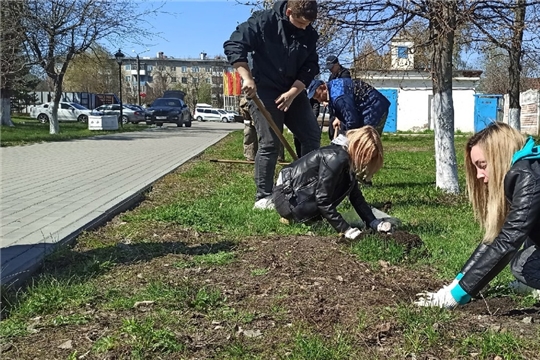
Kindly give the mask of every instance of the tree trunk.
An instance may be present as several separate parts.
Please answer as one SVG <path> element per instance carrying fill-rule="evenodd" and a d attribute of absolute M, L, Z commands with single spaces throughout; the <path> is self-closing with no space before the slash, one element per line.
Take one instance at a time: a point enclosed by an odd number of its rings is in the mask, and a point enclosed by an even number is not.
<path fill-rule="evenodd" d="M 60 101 L 62 97 L 63 83 L 63 75 L 59 74 L 56 76 L 55 83 L 53 104 L 50 122 L 50 134 L 59 134 L 58 110 Z"/>
<path fill-rule="evenodd" d="M 514 12 L 514 19 L 513 34 L 511 46 L 509 53 L 509 113 L 508 122 L 510 126 L 518 130 L 521 130 L 521 126 L 520 117 L 521 113 L 520 100 L 521 57 L 522 53 L 522 45 L 525 22 L 526 7 L 525 0 L 517 0 Z"/>
<path fill-rule="evenodd" d="M 434 40 L 432 58 L 433 103 L 434 116 L 436 171 L 436 187 L 453 194 L 459 193 L 459 188 L 457 172 L 457 162 L 454 143 L 454 114 L 452 90 L 452 60 L 456 19 L 456 1 L 432 2 L 434 14 L 431 20 L 430 27 L 432 39 Z"/>
<path fill-rule="evenodd" d="M 8 126 L 13 127 L 14 125 L 11 118 L 11 108 L 10 91 L 7 89 L 0 89 L 0 111 L 1 125 L 4 126 Z"/>

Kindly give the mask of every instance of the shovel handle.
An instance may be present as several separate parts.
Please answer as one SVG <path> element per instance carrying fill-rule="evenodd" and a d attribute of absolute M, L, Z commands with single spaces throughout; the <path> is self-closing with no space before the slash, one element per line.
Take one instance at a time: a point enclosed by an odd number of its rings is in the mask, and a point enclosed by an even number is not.
<path fill-rule="evenodd" d="M 298 159 L 297 155 L 288 142 L 282 133 L 273 120 L 270 114 L 256 94 L 252 99 L 267 121 L 268 123 L 283 145 L 287 150 L 291 156 L 294 161 Z"/>

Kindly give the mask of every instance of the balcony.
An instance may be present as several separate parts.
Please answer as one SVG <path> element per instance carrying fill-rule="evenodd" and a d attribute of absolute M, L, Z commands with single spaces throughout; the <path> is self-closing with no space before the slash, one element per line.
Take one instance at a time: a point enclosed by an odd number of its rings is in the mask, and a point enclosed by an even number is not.
<path fill-rule="evenodd" d="M 146 75 L 146 71 L 142 69 L 141 69 L 139 73 L 139 75 L 143 76 Z M 137 70 L 135 69 L 136 70 L 131 70 L 131 75 L 137 75 Z"/>

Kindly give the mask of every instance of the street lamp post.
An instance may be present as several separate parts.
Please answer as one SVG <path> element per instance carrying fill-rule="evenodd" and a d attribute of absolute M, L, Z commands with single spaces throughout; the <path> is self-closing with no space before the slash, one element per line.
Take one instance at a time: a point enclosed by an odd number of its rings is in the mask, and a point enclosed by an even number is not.
<path fill-rule="evenodd" d="M 140 82 L 141 84 L 140 75 L 140 59 L 139 55 L 148 51 L 150 50 L 148 49 L 146 49 L 146 50 L 140 53 L 136 53 L 137 67 L 137 84 L 138 102 L 139 107 L 141 104 L 141 97 Z M 135 53 L 135 50 L 133 50 L 131 51 Z"/>
<path fill-rule="evenodd" d="M 122 91 L 122 69 L 121 69 L 123 58 L 126 56 L 121 52 L 120 48 L 117 53 L 115 55 L 116 60 L 119 66 L 119 90 L 120 100 L 119 98 L 120 104 L 120 126 L 123 127 L 123 112 Z"/>

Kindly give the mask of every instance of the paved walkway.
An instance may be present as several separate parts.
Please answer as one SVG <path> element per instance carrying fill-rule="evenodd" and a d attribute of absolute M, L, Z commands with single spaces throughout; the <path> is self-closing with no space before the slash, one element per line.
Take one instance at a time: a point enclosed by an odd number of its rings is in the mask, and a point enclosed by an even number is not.
<path fill-rule="evenodd" d="M 141 193 L 153 183 L 220 140 L 231 131 L 243 128 L 243 124 L 204 123 L 194 122 L 192 128 L 165 127 L 132 133 L 122 133 L 72 141 L 36 144 L 27 146 L 0 148 L 1 172 L 1 220 L 0 224 L 1 248 L 1 284 L 8 283 L 23 279 L 39 266 L 44 254 L 57 244 L 72 240 L 82 231 L 100 223 L 128 206 L 139 197 Z"/>

